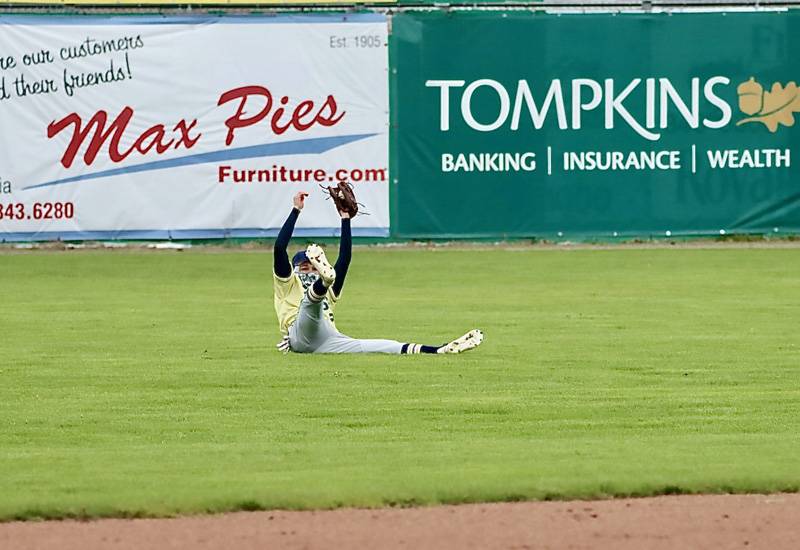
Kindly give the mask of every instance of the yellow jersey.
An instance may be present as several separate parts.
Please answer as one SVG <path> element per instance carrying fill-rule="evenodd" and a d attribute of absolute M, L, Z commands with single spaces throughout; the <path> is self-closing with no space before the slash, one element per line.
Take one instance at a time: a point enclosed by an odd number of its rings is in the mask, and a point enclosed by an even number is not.
<path fill-rule="evenodd" d="M 283 278 L 273 272 L 274 300 L 274 305 L 278 320 L 281 334 L 287 336 L 290 327 L 296 320 L 304 293 L 302 283 L 296 273 L 292 273 L 289 277 Z M 338 298 L 330 286 L 323 301 L 323 312 L 335 329 L 334 314 L 334 308 Z"/>

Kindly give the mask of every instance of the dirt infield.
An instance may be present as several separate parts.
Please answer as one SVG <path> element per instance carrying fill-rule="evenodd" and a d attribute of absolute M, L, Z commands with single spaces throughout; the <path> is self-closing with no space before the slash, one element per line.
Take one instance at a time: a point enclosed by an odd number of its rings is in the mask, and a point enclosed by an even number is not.
<path fill-rule="evenodd" d="M 177 549 L 232 549 L 243 550 L 273 548 L 298 549 L 548 549 L 675 549 L 682 548 L 723 549 L 748 548 L 778 550 L 800 548 L 800 494 L 757 495 L 674 496 L 596 501 L 544 502 L 465 505 L 399 509 L 343 509 L 331 511 L 303 512 L 274 511 L 162 519 L 0 523 L 0 548 L 5 550 L 48 549 L 68 550 Z"/>

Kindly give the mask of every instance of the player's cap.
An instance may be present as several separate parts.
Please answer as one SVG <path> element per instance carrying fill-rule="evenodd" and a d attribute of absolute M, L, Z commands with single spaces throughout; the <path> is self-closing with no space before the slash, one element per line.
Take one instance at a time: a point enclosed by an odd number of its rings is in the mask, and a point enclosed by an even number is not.
<path fill-rule="evenodd" d="M 292 259 L 292 264 L 294 268 L 304 262 L 308 262 L 309 260 L 304 250 L 301 250 L 294 255 Z"/>

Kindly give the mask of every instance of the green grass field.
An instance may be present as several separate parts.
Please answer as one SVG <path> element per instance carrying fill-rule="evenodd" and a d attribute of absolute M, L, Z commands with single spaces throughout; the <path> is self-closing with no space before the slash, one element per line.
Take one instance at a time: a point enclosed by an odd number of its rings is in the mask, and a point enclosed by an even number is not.
<path fill-rule="evenodd" d="M 0 253 L 2 296 L 0 340 L 0 518 L 163 515 L 240 509 L 369 506 L 696 492 L 798 491 L 800 485 L 800 249 L 431 250 L 357 248 L 336 320 L 340 330 L 351 335 L 439 344 L 477 326 L 487 334 L 483 347 L 460 356 L 319 356 L 277 353 L 278 330 L 272 307 L 271 251 L 189 252 L 104 251 Z"/>

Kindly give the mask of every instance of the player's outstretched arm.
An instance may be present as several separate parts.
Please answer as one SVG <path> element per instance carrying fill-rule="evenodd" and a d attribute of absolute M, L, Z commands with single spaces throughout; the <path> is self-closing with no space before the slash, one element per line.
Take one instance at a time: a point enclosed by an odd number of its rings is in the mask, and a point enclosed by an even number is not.
<path fill-rule="evenodd" d="M 341 218 L 341 231 L 339 253 L 335 266 L 334 266 L 337 276 L 332 288 L 336 297 L 340 296 L 352 256 L 352 242 L 350 218 L 349 214 L 340 212 Z"/>
<path fill-rule="evenodd" d="M 274 271 L 277 276 L 283 278 L 289 277 L 292 272 L 292 267 L 288 257 L 287 248 L 300 212 L 304 206 L 305 199 L 309 193 L 301 191 L 294 195 L 293 200 L 293 209 L 284 223 L 276 239 L 274 246 Z"/>

